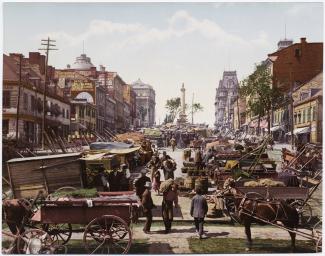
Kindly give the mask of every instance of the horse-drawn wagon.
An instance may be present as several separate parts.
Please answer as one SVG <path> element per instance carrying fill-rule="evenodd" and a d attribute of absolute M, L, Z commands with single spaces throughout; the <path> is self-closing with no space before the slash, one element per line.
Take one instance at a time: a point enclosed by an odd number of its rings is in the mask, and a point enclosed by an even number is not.
<path fill-rule="evenodd" d="M 99 192 L 99 196 L 91 198 L 68 198 L 64 197 L 41 200 L 36 211 L 29 209 L 28 217 L 21 226 L 16 241 L 16 246 L 18 253 L 25 253 L 35 249 L 31 248 L 37 239 L 38 247 L 37 253 L 43 252 L 45 247 L 50 247 L 67 244 L 73 233 L 78 233 L 83 232 L 83 243 L 85 248 L 88 253 L 113 253 L 122 254 L 128 252 L 132 243 L 132 236 L 131 227 L 133 222 L 137 220 L 139 203 L 138 198 L 134 192 Z M 73 224 L 83 225 L 75 229 Z"/>

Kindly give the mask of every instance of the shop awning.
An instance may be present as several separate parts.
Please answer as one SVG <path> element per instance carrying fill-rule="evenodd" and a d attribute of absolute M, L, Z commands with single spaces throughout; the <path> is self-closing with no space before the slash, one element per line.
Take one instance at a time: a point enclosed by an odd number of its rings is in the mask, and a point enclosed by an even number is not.
<path fill-rule="evenodd" d="M 296 134 L 300 134 L 309 133 L 310 131 L 310 127 L 301 127 L 303 128 L 298 128 L 294 129 L 293 133 Z M 291 135 L 291 132 L 287 132 L 289 133 L 286 133 L 286 135 Z"/>
<path fill-rule="evenodd" d="M 270 131 L 271 129 L 271 133 L 272 132 L 280 130 L 284 130 L 284 127 L 282 126 L 273 126 L 275 127 L 271 127 Z"/>

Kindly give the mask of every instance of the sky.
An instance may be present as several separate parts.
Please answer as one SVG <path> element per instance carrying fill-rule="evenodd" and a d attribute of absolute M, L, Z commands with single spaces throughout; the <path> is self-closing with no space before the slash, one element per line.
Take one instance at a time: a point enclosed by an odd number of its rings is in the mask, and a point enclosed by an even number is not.
<path fill-rule="evenodd" d="M 286 37 L 299 43 L 301 37 L 306 37 L 308 42 L 323 42 L 323 3 L 302 2 L 244 3 L 139 3 L 4 3 L 3 8 L 3 53 L 20 52 L 27 56 L 29 51 L 36 51 L 40 48 L 41 40 L 49 37 L 55 39 L 58 50 L 50 53 L 49 64 L 59 69 L 74 63 L 76 57 L 84 51 L 95 66 L 104 65 L 108 71 L 116 71 L 128 84 L 140 79 L 144 82 L 152 85 L 156 92 L 156 123 L 162 122 L 166 114 L 165 104 L 167 99 L 180 96 L 181 84 L 185 83 L 187 103 L 191 101 L 194 93 L 194 101 L 202 104 L 204 110 L 194 116 L 194 121 L 213 125 L 215 109 L 214 105 L 216 90 L 224 70 L 236 70 L 239 82 L 254 71 L 254 65 L 266 59 L 268 54 L 276 51 L 278 41 Z"/>

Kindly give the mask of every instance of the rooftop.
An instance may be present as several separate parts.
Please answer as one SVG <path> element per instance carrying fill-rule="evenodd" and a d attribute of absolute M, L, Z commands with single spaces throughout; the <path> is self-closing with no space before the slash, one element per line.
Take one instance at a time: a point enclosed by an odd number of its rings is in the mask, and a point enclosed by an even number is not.
<path fill-rule="evenodd" d="M 87 70 L 93 67 L 95 67 L 91 62 L 91 61 L 90 57 L 87 57 L 86 54 L 82 54 L 78 57 L 76 57 L 76 60 L 72 66 L 73 69 L 82 70 Z"/>

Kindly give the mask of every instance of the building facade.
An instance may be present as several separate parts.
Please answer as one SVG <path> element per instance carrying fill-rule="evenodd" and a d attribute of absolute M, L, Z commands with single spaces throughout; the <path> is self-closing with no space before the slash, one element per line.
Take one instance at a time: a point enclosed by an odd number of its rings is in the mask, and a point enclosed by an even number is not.
<path fill-rule="evenodd" d="M 147 84 L 146 84 L 139 79 L 138 80 L 131 84 L 133 89 L 136 94 L 136 105 L 139 122 L 136 126 L 143 127 L 151 127 L 155 125 L 155 108 L 156 104 L 155 99 L 155 91 L 151 85 Z"/>
<path fill-rule="evenodd" d="M 239 86 L 237 78 L 236 71 L 224 71 L 222 80 L 219 81 L 219 85 L 216 90 L 215 105 L 215 128 L 220 129 L 226 128 L 231 129 L 233 125 L 234 111 L 233 104 L 236 100 L 238 95 L 238 90 Z"/>
<path fill-rule="evenodd" d="M 294 134 L 296 137 L 297 143 L 304 144 L 309 142 L 314 143 L 322 143 L 322 113 L 323 79 L 323 73 L 320 73 L 306 83 L 302 85 L 293 92 L 294 108 Z"/>
<path fill-rule="evenodd" d="M 20 54 L 3 55 L 3 135 L 8 138 L 16 139 L 17 111 L 18 113 L 18 139 L 23 142 L 29 143 L 29 145 L 39 145 L 41 142 L 41 135 L 43 115 L 43 102 L 45 79 L 45 56 L 31 52 L 28 59 Z M 70 123 L 70 104 L 67 98 L 64 97 L 63 91 L 52 78 L 53 67 L 48 67 L 48 81 L 46 87 L 45 122 L 45 132 L 52 137 L 53 133 L 67 139 L 69 131 Z M 18 96 L 20 86 L 19 109 L 18 108 Z M 20 73 L 20 64 L 22 68 Z"/>

